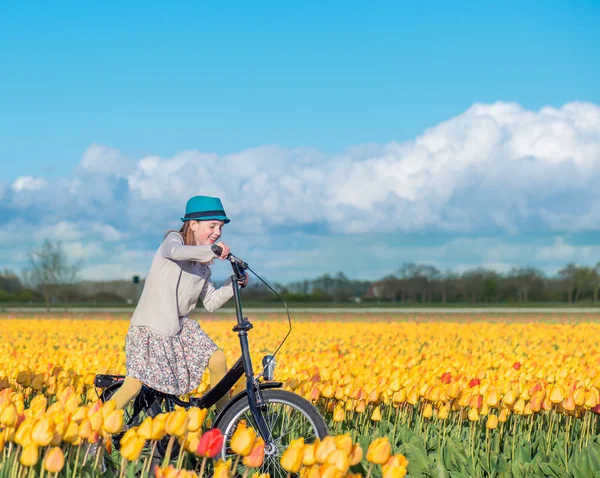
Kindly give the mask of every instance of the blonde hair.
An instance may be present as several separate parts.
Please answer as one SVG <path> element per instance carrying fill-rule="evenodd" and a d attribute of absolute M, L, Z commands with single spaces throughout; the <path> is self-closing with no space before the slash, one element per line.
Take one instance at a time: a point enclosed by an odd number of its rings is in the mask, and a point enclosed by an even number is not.
<path fill-rule="evenodd" d="M 190 226 L 191 220 L 189 220 L 184 222 L 179 231 L 175 230 L 168 230 L 163 238 L 165 238 L 172 232 L 176 232 L 182 237 L 184 245 L 196 245 L 194 234 Z M 211 260 L 206 262 L 193 261 L 206 265 L 213 265 L 214 259 Z"/>
<path fill-rule="evenodd" d="M 179 231 L 175 230 L 168 230 L 163 238 L 165 238 L 172 232 L 176 232 L 180 234 L 182 238 L 185 245 L 196 245 L 194 235 L 192 230 L 190 226 L 191 221 L 185 221 L 181 227 Z"/>

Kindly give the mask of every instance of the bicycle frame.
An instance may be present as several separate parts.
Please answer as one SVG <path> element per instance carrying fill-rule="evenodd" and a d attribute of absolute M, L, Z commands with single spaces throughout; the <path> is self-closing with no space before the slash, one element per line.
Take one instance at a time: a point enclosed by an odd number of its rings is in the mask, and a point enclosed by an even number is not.
<path fill-rule="evenodd" d="M 260 409 L 264 404 L 261 389 L 266 388 L 278 388 L 283 385 L 279 382 L 263 383 L 259 384 L 254 375 L 248 340 L 248 333 L 253 327 L 249 320 L 243 315 L 239 281 L 244 279 L 245 274 L 239 263 L 232 261 L 233 274 L 231 278 L 236 311 L 237 324 L 231 329 L 238 334 L 242 356 L 236 362 L 217 385 L 199 399 L 191 399 L 190 404 L 204 408 L 210 407 L 229 391 L 242 376 L 246 375 L 246 395 L 250 410 L 261 435 L 268 445 L 271 441 L 270 432 Z M 216 423 L 228 407 L 226 406 L 215 419 Z M 233 405 L 233 401 L 228 404 Z"/>
<path fill-rule="evenodd" d="M 215 419 L 216 424 L 227 409 L 237 401 L 246 398 L 248 402 L 250 410 L 261 435 L 267 445 L 271 443 L 271 435 L 263 416 L 260 410 L 264 404 L 261 389 L 278 388 L 282 386 L 281 382 L 259 382 L 254 376 L 253 366 L 250 353 L 248 339 L 248 333 L 253 327 L 249 320 L 243 315 L 239 282 L 245 278 L 245 269 L 240 263 L 231 261 L 234 274 L 231 277 L 236 313 L 237 322 L 232 331 L 237 332 L 240 342 L 241 356 L 219 382 L 200 398 L 192 398 L 187 402 L 180 399 L 176 396 L 163 393 L 144 386 L 145 393 L 140 393 L 134 402 L 134 410 L 150 407 L 157 397 L 164 397 L 164 399 L 182 407 L 196 406 L 200 408 L 209 408 L 229 392 L 241 377 L 246 376 L 246 390 L 233 399 L 220 411 Z M 125 376 L 98 375 L 94 382 L 95 386 L 102 388 L 109 387 L 124 379 Z"/>

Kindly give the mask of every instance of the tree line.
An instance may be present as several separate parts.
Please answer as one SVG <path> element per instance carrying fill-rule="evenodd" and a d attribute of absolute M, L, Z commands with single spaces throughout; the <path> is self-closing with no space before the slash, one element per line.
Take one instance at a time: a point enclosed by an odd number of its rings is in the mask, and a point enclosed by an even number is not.
<path fill-rule="evenodd" d="M 342 271 L 334 275 L 325 274 L 316 278 L 275 285 L 277 291 L 287 302 L 308 303 L 353 303 L 432 304 L 551 303 L 597 303 L 599 298 L 600 278 L 600 262 L 591 267 L 568 263 L 553 275 L 548 275 L 538 269 L 530 267 L 516 267 L 505 273 L 480 267 L 457 273 L 450 270 L 442 271 L 432 265 L 406 262 L 394 272 L 378 280 L 372 281 L 349 279 Z M 66 304 L 136 304 L 144 283 L 143 278 L 111 281 L 84 281 L 77 279 L 82 264 L 70 261 L 60 243 L 47 240 L 39 247 L 29 252 L 29 263 L 20 275 L 9 269 L 0 270 L 0 302 L 55 305 Z M 258 281 L 253 281 L 244 291 L 245 300 L 261 302 L 278 301 L 277 297 Z"/>

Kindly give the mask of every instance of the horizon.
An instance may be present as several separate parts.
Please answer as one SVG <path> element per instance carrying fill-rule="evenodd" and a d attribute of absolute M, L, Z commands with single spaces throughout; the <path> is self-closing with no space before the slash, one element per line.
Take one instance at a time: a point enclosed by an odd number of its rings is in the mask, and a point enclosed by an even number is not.
<path fill-rule="evenodd" d="M 231 221 L 221 238 L 260 274 L 283 284 L 339 271 L 354 279 L 372 281 L 394 272 L 405 262 L 429 264 L 443 270 L 462 271 L 480 266 L 504 273 L 516 266 L 532 266 L 551 276 L 569 262 L 592 268 L 600 259 L 600 90 L 596 85 L 600 72 L 599 32 L 600 6 L 584 1 L 537 4 L 511 1 L 498 5 L 467 5 L 435 1 L 417 5 L 347 3 L 342 7 L 309 3 L 301 7 L 280 4 L 176 5 L 169 8 L 133 2 L 111 7 L 65 3 L 58 6 L 3 6 L 0 21 L 3 64 L 10 73 L 0 78 L 0 158 L 0 269 L 23 270 L 28 252 L 46 238 L 63 240 L 70 257 L 83 263 L 82 278 L 104 280 L 145 275 L 166 229 L 178 229 L 187 198 L 197 194 L 219 196 Z M 216 264 L 214 274 L 218 280 L 226 276 L 225 264 Z"/>

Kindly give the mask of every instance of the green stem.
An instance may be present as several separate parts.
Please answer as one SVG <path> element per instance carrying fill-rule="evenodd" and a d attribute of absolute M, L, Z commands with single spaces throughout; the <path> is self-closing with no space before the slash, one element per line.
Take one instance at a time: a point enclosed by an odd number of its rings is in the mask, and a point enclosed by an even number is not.
<path fill-rule="evenodd" d="M 77 477 L 76 472 L 78 466 L 78 462 L 81 446 L 81 442 L 77 447 L 77 449 L 74 466 L 71 478 L 74 478 L 76 475 Z"/>
<path fill-rule="evenodd" d="M 176 468 L 180 469 L 182 464 L 185 447 L 183 446 L 185 443 L 185 438 L 182 444 L 181 444 L 179 453 L 177 461 L 177 465 Z"/>
<path fill-rule="evenodd" d="M 174 443 L 175 439 L 175 436 L 171 435 L 169 439 L 167 448 L 165 456 L 163 463 L 163 468 L 166 468 L 170 461 L 170 457 Z"/>
<path fill-rule="evenodd" d="M 199 475 L 199 478 L 203 478 L 205 467 L 207 459 L 207 458 L 205 455 L 202 460 L 201 467 Z"/>
<path fill-rule="evenodd" d="M 127 460 L 123 457 L 121 461 L 121 464 L 119 478 L 122 478 L 125 474 Z"/>

